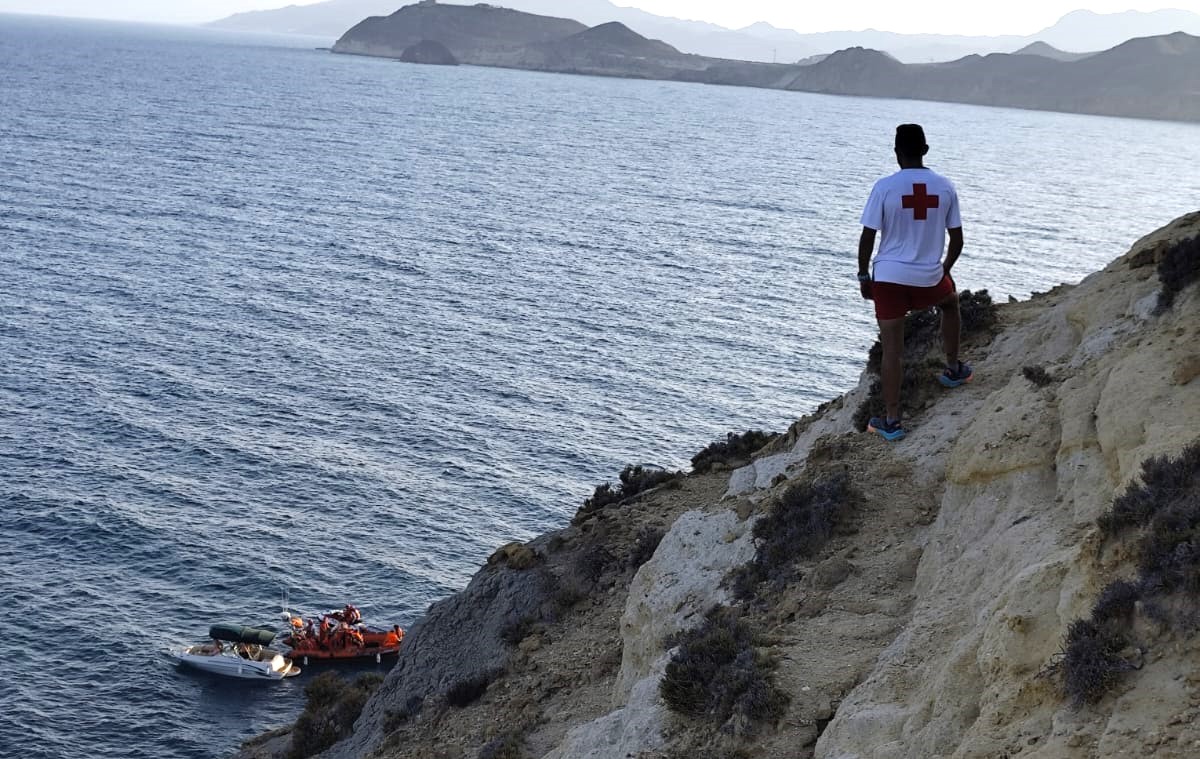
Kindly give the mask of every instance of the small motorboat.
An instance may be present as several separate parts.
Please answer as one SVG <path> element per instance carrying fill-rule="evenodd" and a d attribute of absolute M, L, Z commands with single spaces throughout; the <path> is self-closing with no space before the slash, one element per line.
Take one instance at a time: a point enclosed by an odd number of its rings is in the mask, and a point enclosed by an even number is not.
<path fill-rule="evenodd" d="M 211 642 L 187 647 L 176 655 L 181 663 L 209 673 L 236 678 L 259 680 L 278 680 L 299 675 L 302 670 L 280 652 L 269 648 L 277 635 L 274 630 L 223 624 L 211 626 L 209 633 Z"/>
<path fill-rule="evenodd" d="M 287 613 L 290 631 L 283 634 L 280 642 L 288 648 L 287 656 L 307 664 L 310 660 L 327 662 L 372 660 L 379 662 L 385 657 L 398 655 L 405 631 L 397 624 L 388 629 L 371 627 L 363 623 L 361 613 L 352 605 L 347 605 L 344 609 L 323 614 L 318 617 L 304 617 Z"/>

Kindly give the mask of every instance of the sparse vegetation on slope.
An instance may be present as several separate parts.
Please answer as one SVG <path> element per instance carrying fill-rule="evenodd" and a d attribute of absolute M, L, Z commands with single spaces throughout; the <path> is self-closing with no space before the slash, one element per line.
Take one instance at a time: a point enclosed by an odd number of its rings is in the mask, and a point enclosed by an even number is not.
<path fill-rule="evenodd" d="M 383 676 L 374 673 L 361 675 L 351 683 L 334 672 L 326 672 L 313 679 L 305 688 L 307 703 L 293 730 L 288 759 L 303 759 L 318 754 L 332 746 L 350 733 L 368 699 L 383 681 Z"/>
<path fill-rule="evenodd" d="M 478 754 L 476 759 L 524 759 L 527 755 L 524 748 L 524 739 L 521 733 L 515 732 L 509 732 L 494 739 L 483 746 Z"/>
<path fill-rule="evenodd" d="M 808 482 L 800 482 L 788 488 L 768 514 L 755 524 L 753 532 L 757 548 L 755 558 L 732 573 L 729 580 L 737 597 L 744 600 L 754 598 L 763 582 L 777 587 L 793 580 L 797 560 L 813 557 L 823 548 L 839 527 L 845 524 L 853 508 L 854 493 L 845 474 L 836 474 Z"/>
<path fill-rule="evenodd" d="M 1168 248 L 1158 266 L 1158 275 L 1162 288 L 1157 302 L 1156 313 L 1163 314 L 1173 306 L 1176 296 L 1189 285 L 1200 279 L 1200 235 L 1181 241 Z"/>
<path fill-rule="evenodd" d="M 676 482 L 682 475 L 678 472 L 671 472 L 658 468 L 641 465 L 627 465 L 619 475 L 619 483 L 615 486 L 609 482 L 597 486 L 592 497 L 586 500 L 576 517 L 576 521 L 608 506 L 619 504 L 632 499 L 647 491 L 665 484 Z"/>
<path fill-rule="evenodd" d="M 774 722 L 782 716 L 789 701 L 789 697 L 774 685 L 771 674 L 775 664 L 756 647 L 761 641 L 733 609 L 720 608 L 712 611 L 701 626 L 681 634 L 672 643 L 678 647 L 660 684 L 660 693 L 670 709 L 686 716 L 714 718 L 721 725 L 736 715 L 755 722 Z"/>
<path fill-rule="evenodd" d="M 751 430 L 739 435 L 732 432 L 728 433 L 725 440 L 717 440 L 692 457 L 691 462 L 694 471 L 700 473 L 710 472 L 714 464 L 721 463 L 731 467 L 743 465 L 749 462 L 751 455 L 778 437 L 778 433 L 771 433 Z"/>
<path fill-rule="evenodd" d="M 1025 366 L 1022 370 L 1023 377 L 1037 387 L 1041 388 L 1046 387 L 1055 382 L 1055 378 L 1047 372 L 1045 368 L 1041 366 Z"/>
<path fill-rule="evenodd" d="M 1106 538 L 1115 538 L 1134 529 L 1140 531 L 1136 549 L 1138 575 L 1135 580 L 1116 580 L 1104 588 L 1087 620 L 1076 620 L 1068 630 L 1061 664 L 1066 695 L 1076 704 L 1097 702 L 1116 682 L 1121 673 L 1134 668 L 1128 653 L 1134 646 L 1133 621 L 1139 610 L 1155 622 L 1180 629 L 1194 630 L 1200 614 L 1200 440 L 1184 450 L 1178 458 L 1154 457 L 1143 463 L 1140 481 L 1131 485 L 1099 520 L 1099 525 Z"/>

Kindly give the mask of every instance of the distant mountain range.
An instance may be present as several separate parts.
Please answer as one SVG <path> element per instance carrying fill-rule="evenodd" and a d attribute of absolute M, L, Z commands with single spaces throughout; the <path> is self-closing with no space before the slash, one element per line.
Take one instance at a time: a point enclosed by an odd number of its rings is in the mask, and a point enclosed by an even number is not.
<path fill-rule="evenodd" d="M 442 45 L 461 63 L 555 72 L 660 79 L 850 95 L 905 98 L 1121 116 L 1200 121 L 1200 38 L 1183 33 L 1134 39 L 1103 52 L 1082 56 L 1067 53 L 1039 43 L 1012 54 L 972 55 L 947 63 L 905 64 L 885 52 L 858 47 L 841 50 L 806 64 L 778 64 L 720 59 L 683 53 L 663 41 L 648 39 L 616 21 L 589 28 L 575 20 L 536 15 L 487 5 L 442 5 L 425 0 L 384 17 L 370 17 L 351 28 L 332 48 L 339 53 L 410 59 L 417 46 Z"/>
<path fill-rule="evenodd" d="M 681 51 L 708 57 L 750 61 L 791 63 L 851 47 L 859 46 L 885 51 L 905 62 L 947 61 L 967 55 L 1014 51 L 1040 41 L 1065 51 L 1084 52 L 1107 49 L 1135 37 L 1161 35 L 1179 30 L 1200 36 L 1200 14 L 1179 10 L 1164 10 L 1151 13 L 1130 12 L 1110 14 L 1075 11 L 1039 33 L 1026 36 L 998 36 L 910 35 L 872 30 L 812 33 L 808 34 L 777 28 L 762 22 L 734 31 L 714 24 L 663 17 L 633 8 L 624 8 L 605 0 L 502 0 L 497 3 L 513 9 L 546 16 L 567 16 L 589 27 L 617 20 L 644 37 L 661 40 Z M 248 31 L 305 34 L 333 40 L 367 17 L 391 15 L 405 0 L 328 0 L 322 3 L 238 14 L 213 23 L 218 28 Z"/>

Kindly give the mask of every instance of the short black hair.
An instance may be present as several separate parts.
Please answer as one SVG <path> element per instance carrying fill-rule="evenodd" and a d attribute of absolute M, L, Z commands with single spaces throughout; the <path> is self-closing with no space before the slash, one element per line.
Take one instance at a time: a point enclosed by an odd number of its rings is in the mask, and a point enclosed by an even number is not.
<path fill-rule="evenodd" d="M 928 151 L 924 130 L 920 124 L 900 124 L 896 129 L 895 148 L 902 153 L 909 156 L 924 156 Z"/>

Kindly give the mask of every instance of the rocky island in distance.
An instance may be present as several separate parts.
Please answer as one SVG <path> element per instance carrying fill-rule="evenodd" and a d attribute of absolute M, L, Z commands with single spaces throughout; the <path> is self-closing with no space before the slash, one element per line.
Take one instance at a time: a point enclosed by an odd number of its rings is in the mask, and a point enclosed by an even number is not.
<path fill-rule="evenodd" d="M 1200 121 L 1200 38 L 1182 32 L 1130 40 L 1111 49 L 1088 55 L 1062 53 L 1047 45 L 1035 45 L 1011 54 L 973 55 L 947 63 L 905 64 L 882 52 L 855 47 L 797 64 L 776 64 L 718 59 L 684 53 L 665 43 L 643 37 L 617 21 L 589 28 L 570 19 L 541 16 L 486 4 L 463 6 L 424 0 L 387 16 L 367 18 L 346 32 L 331 49 L 336 53 L 403 59 L 418 44 L 438 43 L 459 63 L 539 71 L 758 87 L 829 94 L 914 99 L 1152 119 Z"/>

